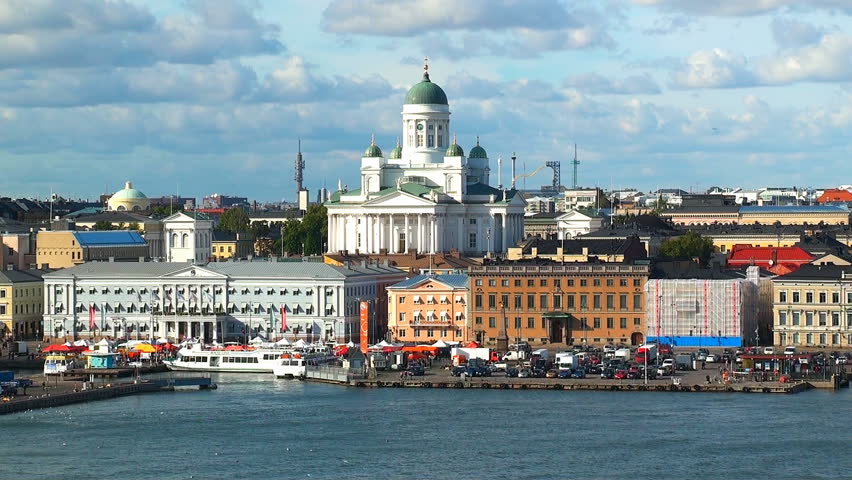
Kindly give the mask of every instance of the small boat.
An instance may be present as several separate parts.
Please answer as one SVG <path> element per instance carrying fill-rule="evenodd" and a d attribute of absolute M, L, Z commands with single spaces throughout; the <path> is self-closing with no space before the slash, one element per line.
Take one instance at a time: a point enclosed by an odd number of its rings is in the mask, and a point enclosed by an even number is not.
<path fill-rule="evenodd" d="M 169 370 L 180 371 L 227 372 L 260 373 L 271 373 L 275 364 L 280 360 L 282 354 L 289 351 L 283 348 L 274 347 L 251 349 L 226 348 L 222 349 L 202 349 L 199 344 L 179 349 L 176 359 L 164 361 Z"/>
<path fill-rule="evenodd" d="M 276 378 L 295 379 L 305 379 L 307 375 L 307 370 L 308 366 L 317 366 L 329 364 L 335 361 L 338 358 L 327 351 L 299 352 L 294 352 L 282 354 L 280 359 L 273 367 L 273 373 Z"/>

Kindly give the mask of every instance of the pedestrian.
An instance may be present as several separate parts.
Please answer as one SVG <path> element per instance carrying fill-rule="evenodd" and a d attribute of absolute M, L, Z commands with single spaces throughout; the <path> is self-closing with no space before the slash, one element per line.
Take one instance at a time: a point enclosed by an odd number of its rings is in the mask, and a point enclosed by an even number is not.
<path fill-rule="evenodd" d="M 701 365 L 702 370 L 705 370 L 706 364 L 706 363 L 707 362 L 703 361 L 702 360 Z"/>

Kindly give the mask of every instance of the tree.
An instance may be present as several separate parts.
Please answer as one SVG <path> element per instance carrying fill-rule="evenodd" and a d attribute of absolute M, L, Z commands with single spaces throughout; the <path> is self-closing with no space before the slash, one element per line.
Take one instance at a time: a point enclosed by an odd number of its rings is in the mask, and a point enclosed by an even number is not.
<path fill-rule="evenodd" d="M 669 259 L 689 259 L 698 258 L 702 265 L 707 265 L 713 253 L 714 248 L 712 239 L 703 237 L 694 231 L 687 232 L 687 234 L 674 239 L 667 240 L 661 245 L 660 252 L 662 257 Z"/>
<path fill-rule="evenodd" d="M 299 220 L 291 219 L 284 224 L 281 240 L 284 244 L 283 248 L 285 252 L 292 254 L 298 254 L 302 253 L 304 238 L 303 224 Z"/>
<path fill-rule="evenodd" d="M 249 217 L 243 209 L 239 207 L 233 207 L 222 213 L 219 219 L 218 230 L 236 233 L 244 233 L 249 231 L 250 225 Z"/>
<path fill-rule="evenodd" d="M 138 222 L 132 222 L 128 225 L 128 229 L 130 230 L 137 231 L 140 229 Z"/>
<path fill-rule="evenodd" d="M 166 205 L 160 205 L 151 209 L 151 214 L 155 216 L 162 217 L 166 217 L 179 212 L 183 211 L 183 207 L 176 205 L 172 206 Z"/>
<path fill-rule="evenodd" d="M 305 255 L 320 255 L 324 252 L 328 237 L 327 228 L 327 213 L 326 208 L 322 205 L 314 204 L 309 207 L 305 215 L 302 219 L 302 229 Z"/>
<path fill-rule="evenodd" d="M 93 229 L 97 231 L 101 231 L 114 230 L 112 223 L 108 221 L 102 220 L 103 221 L 99 221 L 94 224 Z"/>

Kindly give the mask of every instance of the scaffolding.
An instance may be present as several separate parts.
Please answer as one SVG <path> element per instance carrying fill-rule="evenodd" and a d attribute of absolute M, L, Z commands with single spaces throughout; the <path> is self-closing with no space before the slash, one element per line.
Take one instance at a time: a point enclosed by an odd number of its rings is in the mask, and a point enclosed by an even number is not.
<path fill-rule="evenodd" d="M 645 285 L 646 311 L 646 336 L 649 342 L 657 340 L 677 346 L 712 347 L 737 347 L 756 342 L 760 298 L 759 279 L 745 279 L 649 279 Z"/>

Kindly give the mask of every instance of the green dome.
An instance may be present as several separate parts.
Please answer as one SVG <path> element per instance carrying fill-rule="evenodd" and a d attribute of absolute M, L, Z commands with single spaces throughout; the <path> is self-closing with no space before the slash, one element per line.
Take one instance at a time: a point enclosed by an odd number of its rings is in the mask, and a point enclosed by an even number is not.
<path fill-rule="evenodd" d="M 399 139 L 397 139 L 397 143 L 394 149 L 390 152 L 389 159 L 401 159 L 402 153 L 402 149 L 399 143 Z"/>
<path fill-rule="evenodd" d="M 404 104 L 433 104 L 448 105 L 448 100 L 446 94 L 441 88 L 430 80 L 428 72 L 424 72 L 422 81 L 412 86 L 406 95 Z"/>
<path fill-rule="evenodd" d="M 140 191 L 132 187 L 132 183 L 128 181 L 125 184 L 125 188 L 115 193 L 111 198 L 116 200 L 125 199 L 147 199 L 146 195 Z"/>
<path fill-rule="evenodd" d="M 469 158 L 484 159 L 488 159 L 487 154 L 484 148 L 480 146 L 478 135 L 477 140 L 476 146 L 471 149 L 469 153 Z"/>
<path fill-rule="evenodd" d="M 372 137 L 370 146 L 365 150 L 363 157 L 368 158 L 375 158 L 383 156 L 381 149 L 376 145 L 374 137 Z"/>
<path fill-rule="evenodd" d="M 453 142 L 448 148 L 445 155 L 447 157 L 460 157 L 464 156 L 463 150 L 457 143 L 454 136 Z"/>

